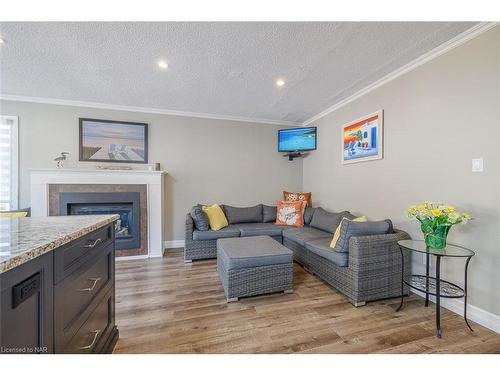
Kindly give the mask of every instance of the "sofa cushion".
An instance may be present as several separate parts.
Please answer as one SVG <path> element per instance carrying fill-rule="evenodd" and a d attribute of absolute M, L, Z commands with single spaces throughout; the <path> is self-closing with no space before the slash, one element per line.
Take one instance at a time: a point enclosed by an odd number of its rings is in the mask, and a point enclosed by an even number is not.
<path fill-rule="evenodd" d="M 327 232 L 314 228 L 310 227 L 303 227 L 301 228 L 295 228 L 287 229 L 283 230 L 283 237 L 293 241 L 303 246 L 304 246 L 306 242 L 312 240 L 322 238 L 327 238 L 331 240 L 331 234 Z"/>
<path fill-rule="evenodd" d="M 241 237 L 254 236 L 264 235 L 273 236 L 282 236 L 282 230 L 290 227 L 277 225 L 273 223 L 243 223 L 234 225 L 240 229 Z"/>
<path fill-rule="evenodd" d="M 262 212 L 263 211 L 262 204 L 250 207 L 236 207 L 224 205 L 224 210 L 229 223 L 229 224 L 244 223 L 254 223 L 263 221 Z"/>
<path fill-rule="evenodd" d="M 31 207 L 26 207 L 28 208 L 17 209 L 19 210 L 1 211 L 0 213 L 3 214 L 10 214 L 8 213 L 19 214 L 17 215 L 13 215 L 13 217 L 30 217 L 31 215 Z M 7 217 L 9 217 L 9 215 L 4 216 Z"/>
<path fill-rule="evenodd" d="M 355 217 L 347 211 L 343 211 L 338 213 L 328 212 L 319 206 L 314 212 L 312 219 L 310 223 L 310 226 L 321 230 L 329 232 L 333 234 L 340 223 L 343 217 L 347 217 L 348 219 L 352 219 Z"/>
<path fill-rule="evenodd" d="M 347 253 L 349 250 L 349 241 L 350 237 L 354 236 L 358 236 L 377 235 L 391 233 L 393 232 L 393 226 L 391 220 L 376 221 L 370 222 L 357 222 L 349 220 L 343 220 L 341 224 L 340 232 L 340 236 L 338 240 L 334 249 L 335 251 Z"/>
<path fill-rule="evenodd" d="M 190 214 L 193 220 L 195 228 L 198 230 L 203 231 L 209 230 L 209 224 L 208 217 L 204 211 L 203 213 L 202 206 L 198 205 L 191 208 Z"/>
<path fill-rule="evenodd" d="M 31 210 L 30 208 L 27 208 L 23 209 L 7 211 L 0 211 L 0 218 L 13 218 L 11 219 L 30 217 Z"/>
<path fill-rule="evenodd" d="M 215 240 L 221 238 L 225 238 L 240 237 L 240 230 L 234 225 L 230 225 L 226 227 L 216 231 L 212 230 L 205 231 L 193 230 L 193 240 Z"/>
<path fill-rule="evenodd" d="M 276 206 L 271 206 L 263 205 L 263 222 L 266 223 L 271 222 L 275 222 L 276 220 L 276 214 L 277 210 Z"/>
<path fill-rule="evenodd" d="M 251 237 L 235 239 L 221 239 L 217 241 L 217 255 L 218 259 L 223 265 L 226 270 L 256 267 L 269 265 L 293 263 L 293 252 L 268 236 L 259 236 L 257 237 Z"/>
<path fill-rule="evenodd" d="M 335 247 L 338 240 L 340 236 L 340 231 L 342 223 L 345 220 L 351 220 L 347 218 L 343 218 L 341 221 L 341 222 L 337 228 L 336 229 L 334 235 L 330 244 L 330 247 L 333 248 Z M 363 216 L 359 217 L 352 219 L 352 221 L 359 222 L 366 222 L 368 221 L 366 216 Z"/>
<path fill-rule="evenodd" d="M 330 261 L 338 266 L 342 267 L 346 267 L 348 264 L 348 260 L 349 254 L 347 253 L 334 251 L 330 246 L 330 238 L 324 238 L 308 241 L 305 245 L 306 249 Z"/>
<path fill-rule="evenodd" d="M 312 219 L 314 212 L 316 209 L 317 208 L 307 207 L 306 206 L 304 213 L 304 224 L 309 226 Z"/>

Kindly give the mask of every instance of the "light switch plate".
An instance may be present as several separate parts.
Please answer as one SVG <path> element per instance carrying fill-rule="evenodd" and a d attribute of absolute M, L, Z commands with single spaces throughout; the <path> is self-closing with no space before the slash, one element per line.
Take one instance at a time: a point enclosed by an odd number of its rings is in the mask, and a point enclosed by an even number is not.
<path fill-rule="evenodd" d="M 483 167 L 483 158 L 475 158 L 473 159 L 472 160 L 472 172 L 483 172 L 484 168 Z"/>

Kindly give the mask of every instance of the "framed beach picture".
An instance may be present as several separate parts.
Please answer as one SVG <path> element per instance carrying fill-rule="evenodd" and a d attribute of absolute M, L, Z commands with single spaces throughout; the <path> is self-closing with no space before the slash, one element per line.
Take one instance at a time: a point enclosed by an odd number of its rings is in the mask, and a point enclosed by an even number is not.
<path fill-rule="evenodd" d="M 342 164 L 347 164 L 378 159 L 382 159 L 383 155 L 383 109 L 376 112 L 349 123 L 342 126 Z"/>
<path fill-rule="evenodd" d="M 86 161 L 105 162 L 128 163 L 148 163 L 148 128 L 146 123 L 141 123 L 80 118 L 79 121 L 79 161 Z"/>

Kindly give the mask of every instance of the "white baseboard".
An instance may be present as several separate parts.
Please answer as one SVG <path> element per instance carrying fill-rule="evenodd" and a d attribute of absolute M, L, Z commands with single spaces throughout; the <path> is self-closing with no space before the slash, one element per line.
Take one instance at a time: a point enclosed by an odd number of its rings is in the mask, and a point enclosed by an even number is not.
<path fill-rule="evenodd" d="M 147 255 L 137 255 L 135 256 L 131 256 L 115 257 L 115 261 L 133 260 L 144 259 L 146 259 L 150 257 Z"/>
<path fill-rule="evenodd" d="M 164 241 L 164 249 L 180 248 L 185 246 L 185 240 L 175 240 L 171 241 Z"/>
<path fill-rule="evenodd" d="M 496 332 L 496 333 L 500 333 L 500 316 L 494 314 L 472 305 L 468 304 L 467 312 L 467 316 L 468 320 L 472 321 Z M 463 317 L 464 304 L 463 300 L 455 299 L 449 299 L 441 298 L 441 306 Z M 419 291 L 412 290 L 412 292 L 424 298 L 426 294 Z M 435 297 L 430 295 L 430 300 L 435 303 Z"/>

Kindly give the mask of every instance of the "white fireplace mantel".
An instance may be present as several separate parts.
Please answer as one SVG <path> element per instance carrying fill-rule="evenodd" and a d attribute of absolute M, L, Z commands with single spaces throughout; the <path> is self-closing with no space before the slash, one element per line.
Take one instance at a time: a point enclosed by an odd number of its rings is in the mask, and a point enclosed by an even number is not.
<path fill-rule="evenodd" d="M 107 170 L 85 169 L 30 169 L 30 179 L 31 203 L 32 217 L 48 216 L 49 212 L 49 184 L 140 184 L 147 185 L 148 239 L 148 251 L 149 257 L 161 257 L 163 252 L 164 214 L 164 177 L 167 173 L 163 171 L 135 170 Z"/>

